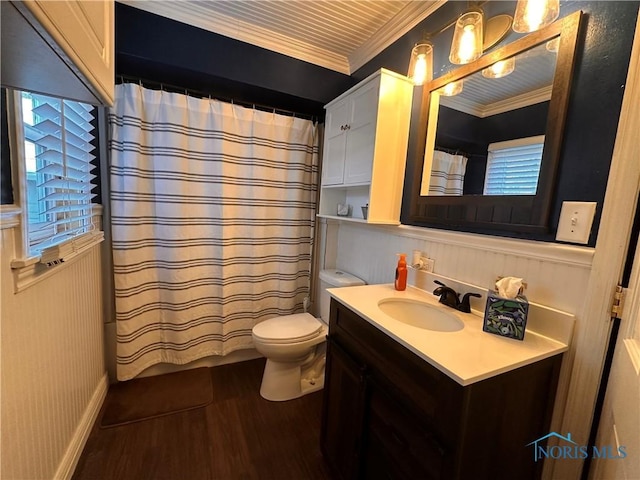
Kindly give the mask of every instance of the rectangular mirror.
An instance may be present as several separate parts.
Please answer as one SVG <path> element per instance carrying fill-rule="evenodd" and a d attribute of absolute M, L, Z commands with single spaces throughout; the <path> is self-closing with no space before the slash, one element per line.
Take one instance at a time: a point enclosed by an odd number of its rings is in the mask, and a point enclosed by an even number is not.
<path fill-rule="evenodd" d="M 435 135 L 427 136 L 421 191 L 421 195 L 460 195 L 464 194 L 483 195 L 535 195 L 541 160 L 557 57 L 557 36 L 555 38 L 470 75 L 430 93 L 430 127 L 435 126 Z M 451 96 L 452 86 L 459 92 Z"/>
<path fill-rule="evenodd" d="M 410 219 L 417 224 L 477 225 L 508 230 L 533 231 L 546 229 L 552 192 L 559 160 L 565 114 L 569 96 L 579 24 L 582 13 L 578 11 L 426 84 L 423 89 L 419 123 L 413 149 L 415 170 L 412 182 Z M 506 76 L 498 66 L 514 70 Z"/>

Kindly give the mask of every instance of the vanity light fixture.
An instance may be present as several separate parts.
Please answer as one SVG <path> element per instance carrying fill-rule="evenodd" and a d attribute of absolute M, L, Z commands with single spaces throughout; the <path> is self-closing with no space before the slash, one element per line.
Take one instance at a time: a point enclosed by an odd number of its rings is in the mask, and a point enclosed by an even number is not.
<path fill-rule="evenodd" d="M 490 18 L 486 21 L 480 8 L 485 2 L 468 2 L 477 6 L 470 8 L 454 20 L 445 25 L 435 32 L 423 33 L 423 38 L 412 49 L 407 76 L 412 79 L 415 85 L 421 85 L 433 80 L 433 45 L 430 38 L 443 32 L 449 28 L 455 26 L 454 34 L 449 57 L 450 61 L 455 64 L 464 64 L 472 62 L 481 56 L 484 51 L 492 47 L 502 40 L 511 31 L 512 19 L 511 15 L 501 14 Z"/>
<path fill-rule="evenodd" d="M 482 70 L 482 76 L 486 78 L 491 78 L 495 79 L 504 77 L 508 75 L 514 71 L 515 67 L 515 57 L 511 57 L 504 60 L 499 61 L 488 67 Z"/>
<path fill-rule="evenodd" d="M 527 33 L 535 31 L 555 21 L 559 14 L 559 0 L 518 0 L 514 16 L 513 27 L 514 31 L 520 33 Z"/>
<path fill-rule="evenodd" d="M 477 59 L 482 55 L 483 51 L 484 33 L 484 18 L 482 10 L 478 8 L 472 8 L 463 13 L 456 21 L 449 58 L 450 62 L 454 64 L 467 64 Z"/>
<path fill-rule="evenodd" d="M 423 40 L 415 45 L 412 50 L 410 63 L 409 64 L 408 76 L 413 81 L 414 85 L 422 85 L 432 80 L 433 76 L 433 45 L 427 40 Z"/>
<path fill-rule="evenodd" d="M 439 90 L 439 94 L 443 96 L 454 96 L 460 94 L 463 90 L 463 81 L 461 78 L 460 80 L 453 82 L 448 83 Z"/>
<path fill-rule="evenodd" d="M 480 8 L 473 8 L 468 10 L 459 17 L 455 24 L 454 34 L 449 58 L 452 63 L 457 64 L 465 64 L 475 60 L 481 56 L 484 51 L 492 47 L 505 38 L 512 26 L 512 17 L 506 14 L 502 14 L 492 17 L 485 21 L 483 13 Z"/>
<path fill-rule="evenodd" d="M 539 29 L 555 21 L 559 15 L 559 0 L 518 0 L 514 17 L 504 14 L 494 16 L 485 21 L 483 12 L 480 6 L 487 2 L 468 2 L 475 7 L 469 8 L 456 19 L 437 31 L 434 35 L 441 33 L 453 25 L 455 26 L 449 57 L 451 63 L 460 65 L 470 63 L 481 57 L 484 52 L 495 45 L 503 39 L 511 29 L 519 33 L 528 33 Z M 413 81 L 415 85 L 421 85 L 432 80 L 433 74 L 433 44 L 427 40 L 428 35 L 425 39 L 415 45 L 411 53 L 408 75 Z M 514 60 L 510 58 L 511 62 L 501 65 L 496 64 L 483 70 L 482 74 L 489 78 L 499 78 L 507 75 L 513 71 Z M 551 51 L 557 51 L 557 42 L 553 40 L 547 44 L 547 49 Z"/>

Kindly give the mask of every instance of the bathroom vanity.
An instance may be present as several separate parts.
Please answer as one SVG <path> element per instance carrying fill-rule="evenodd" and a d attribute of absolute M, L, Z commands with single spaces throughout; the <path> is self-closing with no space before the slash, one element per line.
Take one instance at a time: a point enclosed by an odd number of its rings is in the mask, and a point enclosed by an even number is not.
<path fill-rule="evenodd" d="M 337 478 L 349 479 L 358 478 L 456 479 L 540 478 L 542 462 L 535 462 L 532 442 L 548 434 L 563 351 L 567 349 L 567 343 L 530 332 L 524 342 L 495 336 L 481 331 L 482 316 L 455 313 L 465 324 L 460 331 L 430 331 L 397 322 L 381 312 L 378 306 L 379 299 L 392 296 L 411 300 L 428 294 L 411 288 L 404 292 L 395 292 L 392 286 L 373 285 L 330 290 L 332 297 L 324 398 L 321 446 L 324 455 Z M 447 309 L 433 301 L 435 308 Z"/>

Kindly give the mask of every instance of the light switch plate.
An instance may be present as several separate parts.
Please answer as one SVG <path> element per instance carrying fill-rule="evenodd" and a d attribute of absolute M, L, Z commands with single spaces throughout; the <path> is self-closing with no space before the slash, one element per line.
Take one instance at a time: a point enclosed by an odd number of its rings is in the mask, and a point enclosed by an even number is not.
<path fill-rule="evenodd" d="M 587 244 L 588 242 L 596 209 L 597 202 L 563 202 L 556 236 L 556 240 L 574 243 Z"/>

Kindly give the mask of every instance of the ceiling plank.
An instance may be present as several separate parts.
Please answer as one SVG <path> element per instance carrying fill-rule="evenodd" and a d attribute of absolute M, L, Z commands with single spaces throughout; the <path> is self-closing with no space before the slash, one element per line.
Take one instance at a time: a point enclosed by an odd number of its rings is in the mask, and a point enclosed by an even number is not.
<path fill-rule="evenodd" d="M 407 32 L 443 4 L 446 0 L 413 1 L 409 0 L 380 0 L 370 1 L 338 0 L 324 1 L 278 0 L 245 1 L 241 0 L 221 1 L 202 1 L 190 0 L 177 2 L 157 1 L 118 0 L 124 4 L 188 24 L 346 74 L 350 74 Z"/>

